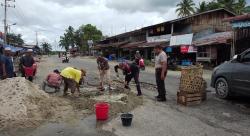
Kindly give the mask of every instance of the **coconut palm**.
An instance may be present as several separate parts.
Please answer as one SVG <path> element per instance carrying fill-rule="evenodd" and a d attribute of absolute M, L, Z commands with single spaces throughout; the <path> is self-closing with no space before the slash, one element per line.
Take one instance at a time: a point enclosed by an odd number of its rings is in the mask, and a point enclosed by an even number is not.
<path fill-rule="evenodd" d="M 245 11 L 246 3 L 246 1 L 244 0 L 239 0 L 238 3 L 237 2 L 234 8 L 235 13 L 240 15 L 241 14 Z"/>
<path fill-rule="evenodd" d="M 217 0 L 218 3 L 221 8 L 223 8 L 227 9 L 231 11 L 234 11 L 234 6 L 235 8 L 236 4 L 235 0 Z"/>
<path fill-rule="evenodd" d="M 194 8 L 195 4 L 193 1 L 194 0 L 183 0 L 178 4 L 177 5 L 178 9 L 177 7 L 176 12 L 177 12 L 179 17 L 185 17 L 190 15 L 194 13 L 195 12 Z"/>
<path fill-rule="evenodd" d="M 199 13 L 204 12 L 208 10 L 207 5 L 208 4 L 204 1 L 203 0 L 200 4 L 199 2 L 199 7 L 196 7 L 196 12 Z"/>

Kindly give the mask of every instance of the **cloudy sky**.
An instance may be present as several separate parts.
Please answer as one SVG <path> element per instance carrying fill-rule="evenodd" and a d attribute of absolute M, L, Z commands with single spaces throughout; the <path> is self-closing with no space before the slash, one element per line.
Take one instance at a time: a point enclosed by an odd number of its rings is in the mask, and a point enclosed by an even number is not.
<path fill-rule="evenodd" d="M 181 0 L 16 0 L 16 3 L 10 2 L 8 4 L 15 4 L 16 7 L 17 8 L 8 8 L 8 24 L 18 23 L 17 25 L 11 27 L 11 31 L 22 34 L 24 39 L 26 43 L 31 44 L 35 44 L 35 31 L 38 31 L 38 36 L 39 42 L 45 41 L 50 43 L 56 45 L 59 39 L 59 36 L 63 34 L 64 30 L 70 25 L 76 28 L 83 24 L 91 24 L 95 25 L 102 30 L 104 34 L 109 36 L 129 31 L 153 24 L 162 22 L 168 20 L 177 18 L 175 11 L 176 7 L 174 6 Z M 0 8 L 0 19 L 3 20 L 3 8 Z M 3 31 L 3 23 L 1 23 L 0 31 Z M 202 0 L 193 0 L 197 3 Z M 1 3 L 5 0 L 0 0 Z"/>

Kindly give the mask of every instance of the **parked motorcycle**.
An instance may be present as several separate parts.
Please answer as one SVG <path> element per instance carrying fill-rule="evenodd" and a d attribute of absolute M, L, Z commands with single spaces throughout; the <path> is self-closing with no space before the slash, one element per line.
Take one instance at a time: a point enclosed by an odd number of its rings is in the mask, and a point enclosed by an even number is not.
<path fill-rule="evenodd" d="M 62 57 L 62 63 L 69 63 L 69 58 L 67 57 Z"/>

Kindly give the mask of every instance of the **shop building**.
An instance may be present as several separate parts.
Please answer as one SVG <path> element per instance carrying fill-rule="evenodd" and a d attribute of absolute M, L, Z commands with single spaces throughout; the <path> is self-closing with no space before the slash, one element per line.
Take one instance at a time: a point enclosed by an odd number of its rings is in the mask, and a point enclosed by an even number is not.
<path fill-rule="evenodd" d="M 222 21 L 223 19 L 236 16 L 235 14 L 227 10 L 222 8 L 192 15 L 187 17 L 177 19 L 150 26 L 137 30 L 130 32 L 124 33 L 116 36 L 110 37 L 103 41 L 100 41 L 99 44 L 93 47 L 100 51 L 107 52 L 111 52 L 119 58 L 120 57 L 127 56 L 128 59 L 133 59 L 133 53 L 138 49 L 145 59 L 154 59 L 153 49 L 156 45 L 160 45 L 164 47 L 167 53 L 172 61 L 176 61 L 177 64 L 182 65 L 186 65 L 191 64 L 197 62 L 212 64 L 217 65 L 222 62 L 226 60 L 230 59 L 230 55 L 229 56 L 225 55 L 221 58 L 222 54 L 218 53 L 222 50 L 229 50 L 226 54 L 230 54 L 230 46 L 231 40 L 232 29 L 230 23 Z M 223 58 L 220 60 L 218 59 Z"/>
<path fill-rule="evenodd" d="M 234 54 L 239 54 L 246 50 L 250 48 L 250 44 L 249 46 L 250 40 L 250 14 L 245 14 L 247 15 L 242 15 L 229 18 L 228 18 L 223 21 L 228 22 L 230 22 L 233 30 L 232 38 L 231 55 L 232 56 L 236 55 Z"/>

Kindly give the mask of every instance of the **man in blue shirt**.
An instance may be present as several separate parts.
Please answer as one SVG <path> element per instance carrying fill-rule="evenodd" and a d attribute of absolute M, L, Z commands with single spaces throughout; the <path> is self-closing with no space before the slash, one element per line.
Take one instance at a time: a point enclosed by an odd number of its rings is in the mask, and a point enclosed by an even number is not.
<path fill-rule="evenodd" d="M 3 70 L 3 79 L 7 78 L 11 78 L 15 76 L 14 75 L 13 60 L 11 54 L 11 49 L 8 47 L 4 49 L 4 55 L 2 57 L 2 63 L 4 64 L 5 68 L 5 70 Z"/>

